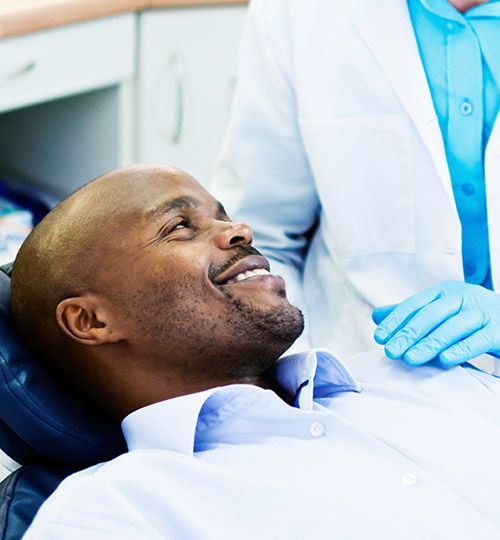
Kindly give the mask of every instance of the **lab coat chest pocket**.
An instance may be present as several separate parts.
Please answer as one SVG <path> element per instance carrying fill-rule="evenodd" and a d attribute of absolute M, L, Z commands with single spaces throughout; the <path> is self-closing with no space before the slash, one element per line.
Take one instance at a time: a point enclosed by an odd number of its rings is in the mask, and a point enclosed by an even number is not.
<path fill-rule="evenodd" d="M 323 218 L 331 233 L 332 247 L 338 256 L 348 258 L 389 252 L 415 253 L 415 216 L 411 156 L 409 118 L 402 116 L 383 116 L 379 117 L 354 117 L 335 119 L 301 119 L 301 126 L 305 147 L 316 182 L 323 210 Z"/>

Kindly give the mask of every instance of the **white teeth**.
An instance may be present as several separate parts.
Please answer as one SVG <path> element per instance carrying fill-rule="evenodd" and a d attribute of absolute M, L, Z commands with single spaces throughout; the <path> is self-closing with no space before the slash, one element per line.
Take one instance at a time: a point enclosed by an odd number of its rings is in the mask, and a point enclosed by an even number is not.
<path fill-rule="evenodd" d="M 270 273 L 269 271 L 263 268 L 258 268 L 256 269 L 247 271 L 243 273 L 241 273 L 236 276 L 228 281 L 227 284 L 230 284 L 242 281 L 255 276 L 264 275 L 269 275 Z"/>

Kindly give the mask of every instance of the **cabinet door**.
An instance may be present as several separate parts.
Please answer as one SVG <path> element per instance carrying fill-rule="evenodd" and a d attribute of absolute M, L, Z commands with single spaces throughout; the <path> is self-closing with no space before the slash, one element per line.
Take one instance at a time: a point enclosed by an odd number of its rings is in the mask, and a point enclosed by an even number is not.
<path fill-rule="evenodd" d="M 206 185 L 213 171 L 221 146 L 229 116 L 236 76 L 238 47 L 246 10 L 245 6 L 155 10 L 146 12 L 140 17 L 140 36 L 138 105 L 138 159 L 143 162 L 167 163 L 184 169 Z"/>

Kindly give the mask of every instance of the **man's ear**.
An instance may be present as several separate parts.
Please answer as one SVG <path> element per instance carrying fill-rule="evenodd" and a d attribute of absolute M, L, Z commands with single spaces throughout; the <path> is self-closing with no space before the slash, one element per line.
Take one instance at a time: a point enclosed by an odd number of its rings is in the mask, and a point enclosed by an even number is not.
<path fill-rule="evenodd" d="M 110 312 L 105 306 L 102 300 L 98 296 L 91 294 L 65 299 L 59 303 L 56 309 L 56 317 L 59 327 L 71 338 L 85 345 L 98 345 L 108 343 L 116 343 L 124 339 L 122 332 L 118 329 Z"/>

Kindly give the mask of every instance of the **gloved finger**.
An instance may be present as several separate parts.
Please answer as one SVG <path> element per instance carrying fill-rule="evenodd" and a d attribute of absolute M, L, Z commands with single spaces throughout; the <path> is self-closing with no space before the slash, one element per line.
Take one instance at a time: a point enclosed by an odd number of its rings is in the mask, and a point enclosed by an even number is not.
<path fill-rule="evenodd" d="M 386 344 L 385 349 L 386 355 L 390 358 L 399 358 L 431 332 L 445 321 L 459 312 L 462 304 L 461 298 L 457 296 L 446 296 L 438 299 L 422 307 L 405 325 L 400 328 Z"/>
<path fill-rule="evenodd" d="M 373 310 L 372 315 L 372 319 L 374 323 L 378 325 L 381 322 L 391 313 L 398 304 L 390 304 L 392 305 L 387 305 L 378 307 Z"/>
<path fill-rule="evenodd" d="M 448 366 L 457 365 L 489 352 L 492 342 L 492 334 L 488 324 L 487 325 L 464 339 L 456 343 L 444 351 L 439 356 L 439 360 L 444 364 Z"/>
<path fill-rule="evenodd" d="M 379 325 L 375 331 L 374 337 L 378 344 L 385 344 L 394 334 L 398 330 L 408 322 L 413 316 L 417 312 L 424 306 L 435 300 L 439 293 L 439 289 L 436 287 L 423 291 L 412 296 L 400 303 Z"/>
<path fill-rule="evenodd" d="M 484 322 L 480 313 L 476 310 L 462 310 L 444 322 L 415 345 L 406 351 L 403 358 L 406 363 L 413 365 L 419 365 L 427 362 L 433 359 L 456 343 L 466 338 L 479 330 L 484 326 Z"/>

